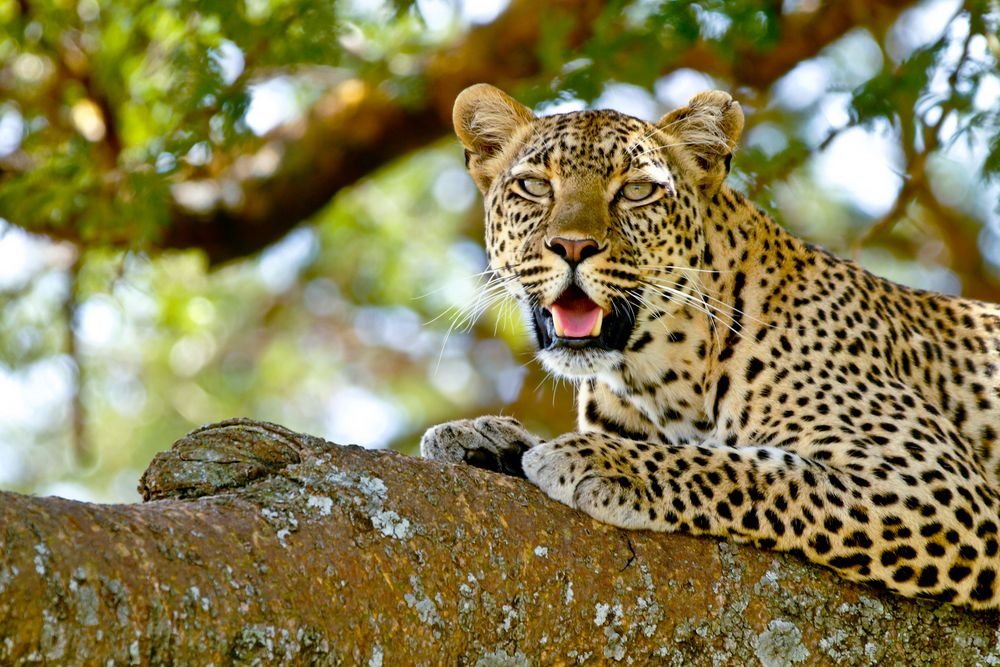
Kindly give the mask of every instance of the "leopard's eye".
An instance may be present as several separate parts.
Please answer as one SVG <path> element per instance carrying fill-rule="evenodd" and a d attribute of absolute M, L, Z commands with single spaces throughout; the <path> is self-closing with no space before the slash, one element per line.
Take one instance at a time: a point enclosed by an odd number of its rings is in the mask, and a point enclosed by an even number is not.
<path fill-rule="evenodd" d="M 544 197 L 549 195 L 552 191 L 551 183 L 547 180 L 535 178 L 526 178 L 519 181 L 522 188 L 527 194 L 537 197 Z"/>
<path fill-rule="evenodd" d="M 631 201 L 640 201 L 647 198 L 653 193 L 655 186 L 652 182 L 633 182 L 625 184 L 622 188 L 621 192 L 624 198 Z"/>

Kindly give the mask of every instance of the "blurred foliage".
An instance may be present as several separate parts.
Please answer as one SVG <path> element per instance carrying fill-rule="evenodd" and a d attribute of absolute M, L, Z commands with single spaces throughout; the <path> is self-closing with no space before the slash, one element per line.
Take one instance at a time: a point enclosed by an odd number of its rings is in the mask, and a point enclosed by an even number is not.
<path fill-rule="evenodd" d="M 169 220 L 169 186 L 179 178 L 190 178 L 210 162 L 212 149 L 240 153 L 252 136 L 244 121 L 254 79 L 299 64 L 322 63 L 325 69 L 341 68 L 375 77 L 385 74 L 385 56 L 422 47 L 418 22 L 401 7 L 356 12 L 350 3 L 333 3 L 323 0 L 224 2 L 59 0 L 40 2 L 4 0 L 0 5 L 0 59 L 4 64 L 0 88 L 4 100 L 3 113 L 16 115 L 24 131 L 19 143 L 31 167 L 4 179 L 0 209 L 32 231 L 74 225 L 83 239 L 95 243 L 127 237 L 134 247 L 144 247 Z M 347 49 L 342 43 L 353 38 L 367 48 Z"/>
<path fill-rule="evenodd" d="M 322 146 L 305 156 L 272 150 L 288 127 L 320 121 L 314 111 L 345 82 L 361 80 L 406 109 L 420 109 L 430 95 L 423 67 L 507 5 L 455 0 L 247 0 L 240 2 L 165 0 L 0 0 L 0 486 L 102 499 L 132 499 L 135 480 L 154 452 L 200 423 L 238 415 L 269 419 L 337 440 L 413 449 L 420 432 L 430 423 L 491 410 L 513 412 L 544 434 L 571 427 L 571 387 L 555 388 L 530 362 L 530 350 L 513 305 L 484 303 L 478 199 L 452 139 L 408 153 L 339 194 L 320 213 L 256 256 L 211 269 L 199 251 L 162 251 L 158 242 L 175 222 L 178 195 L 210 182 L 224 199 L 242 157 L 281 159 L 322 159 Z M 513 92 L 547 113 L 593 105 L 654 118 L 706 86 L 730 89 L 743 101 L 749 121 L 732 180 L 793 230 L 903 282 L 1000 300 L 1000 78 L 997 73 L 999 8 L 990 0 L 872 3 L 872 12 L 810 2 L 621 0 L 603 5 L 580 42 L 578 26 L 539 0 L 538 74 L 518 82 Z M 847 30 L 828 35 L 824 12 L 849 12 Z M 775 73 L 745 69 L 752 56 L 775 56 Z M 818 43 L 802 45 L 792 30 L 815 29 Z"/>

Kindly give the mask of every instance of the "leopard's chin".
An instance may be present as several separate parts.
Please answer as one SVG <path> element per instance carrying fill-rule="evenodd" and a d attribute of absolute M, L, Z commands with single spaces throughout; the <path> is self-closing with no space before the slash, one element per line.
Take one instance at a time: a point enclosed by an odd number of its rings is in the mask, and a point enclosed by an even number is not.
<path fill-rule="evenodd" d="M 622 367 L 625 358 L 623 352 L 616 350 L 608 350 L 594 347 L 590 348 L 575 349 L 567 347 L 554 347 L 543 350 L 539 350 L 536 356 L 546 370 L 555 376 L 577 381 L 607 375 L 612 375 Z"/>

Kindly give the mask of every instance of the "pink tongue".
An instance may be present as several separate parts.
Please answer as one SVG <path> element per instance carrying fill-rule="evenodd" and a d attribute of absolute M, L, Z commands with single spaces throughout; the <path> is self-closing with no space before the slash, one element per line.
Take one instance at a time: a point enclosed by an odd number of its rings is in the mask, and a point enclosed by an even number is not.
<path fill-rule="evenodd" d="M 566 291 L 550 308 L 553 317 L 563 331 L 565 337 L 574 338 L 589 337 L 602 309 L 590 299 L 577 287 L 573 286 Z"/>

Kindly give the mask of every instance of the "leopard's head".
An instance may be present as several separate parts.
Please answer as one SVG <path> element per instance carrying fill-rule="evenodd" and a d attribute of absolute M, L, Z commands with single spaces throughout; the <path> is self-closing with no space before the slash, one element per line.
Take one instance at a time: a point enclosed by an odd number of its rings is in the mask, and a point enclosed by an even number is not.
<path fill-rule="evenodd" d="M 665 299 L 662 295 L 692 279 L 690 271 L 700 267 L 703 251 L 702 202 L 719 188 L 743 125 L 742 110 L 726 92 L 705 92 L 653 124 L 612 111 L 586 111 L 541 117 L 493 86 L 480 84 L 464 90 L 454 102 L 454 127 L 466 150 L 466 167 L 484 195 L 486 244 L 491 269 L 526 309 L 537 340 L 540 361 L 553 373 L 568 377 L 590 377 L 619 368 L 639 322 L 650 317 L 653 309 L 668 311 L 684 300 Z"/>

